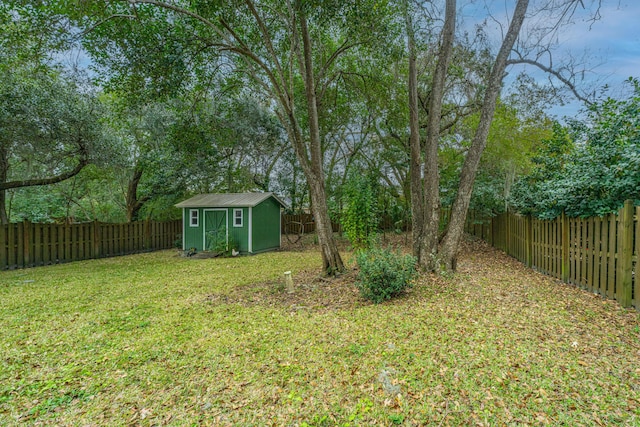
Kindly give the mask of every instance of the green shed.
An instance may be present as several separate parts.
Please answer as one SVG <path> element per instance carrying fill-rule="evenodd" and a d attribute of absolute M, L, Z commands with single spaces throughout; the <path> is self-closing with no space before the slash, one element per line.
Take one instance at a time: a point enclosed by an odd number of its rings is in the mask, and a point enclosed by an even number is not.
<path fill-rule="evenodd" d="M 243 193 L 201 194 L 177 204 L 176 207 L 181 208 L 183 215 L 183 250 L 194 248 L 198 251 L 213 250 L 221 244 L 232 247 L 242 253 L 253 254 L 280 248 L 281 242 L 281 208 L 286 205 L 270 191 L 266 193 Z"/>

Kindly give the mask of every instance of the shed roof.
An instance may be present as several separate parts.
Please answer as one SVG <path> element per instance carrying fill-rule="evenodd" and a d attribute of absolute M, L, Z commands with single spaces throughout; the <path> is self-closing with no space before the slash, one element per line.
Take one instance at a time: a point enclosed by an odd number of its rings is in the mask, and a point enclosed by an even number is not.
<path fill-rule="evenodd" d="M 176 207 L 181 208 L 217 207 L 254 207 L 271 196 L 283 206 L 286 206 L 284 202 L 277 197 L 274 193 L 270 192 L 264 193 L 213 193 L 197 195 L 175 205 Z"/>

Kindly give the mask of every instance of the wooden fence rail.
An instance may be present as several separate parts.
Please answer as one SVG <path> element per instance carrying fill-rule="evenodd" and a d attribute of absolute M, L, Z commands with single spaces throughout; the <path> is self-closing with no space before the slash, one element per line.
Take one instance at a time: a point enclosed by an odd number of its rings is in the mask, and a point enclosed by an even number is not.
<path fill-rule="evenodd" d="M 306 234 L 315 232 L 316 228 L 314 218 L 312 214 L 283 214 L 281 224 L 281 234 Z M 336 222 L 332 222 L 332 230 L 337 233 L 340 229 L 340 224 Z"/>
<path fill-rule="evenodd" d="M 312 214 L 283 214 L 281 224 L 281 234 L 305 234 L 315 232 L 315 222 Z M 410 231 L 411 227 L 411 222 L 409 218 L 399 221 L 395 221 L 390 215 L 382 214 L 378 219 L 378 229 L 381 231 L 390 231 L 395 230 Z M 341 225 L 339 220 L 337 221 L 332 221 L 332 228 L 335 233 L 341 231 Z M 448 218 L 448 210 L 443 209 L 442 216 L 445 220 Z"/>
<path fill-rule="evenodd" d="M 167 222 L 144 221 L 121 224 L 111 224 L 96 222 L 73 224 L 40 224 L 27 221 L 0 226 L 0 270 L 30 267 L 74 261 L 130 254 L 140 252 L 174 248 L 176 240 L 181 232 L 181 220 Z"/>
<path fill-rule="evenodd" d="M 502 214 L 489 219 L 479 218 L 470 213 L 464 231 L 479 237 L 536 270 L 605 297 L 615 299 L 624 307 L 634 306 L 640 311 L 640 278 L 638 278 L 638 269 L 640 265 L 640 207 L 634 207 L 632 201 L 627 201 L 617 215 L 613 214 L 604 217 L 584 218 L 569 218 L 564 215 L 552 220 L 541 220 L 526 216 L 510 213 Z"/>

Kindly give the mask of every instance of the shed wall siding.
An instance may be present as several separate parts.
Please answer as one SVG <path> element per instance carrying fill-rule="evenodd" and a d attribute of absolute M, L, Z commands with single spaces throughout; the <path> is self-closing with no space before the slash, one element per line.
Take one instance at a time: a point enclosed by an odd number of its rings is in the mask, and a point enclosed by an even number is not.
<path fill-rule="evenodd" d="M 203 250 L 203 209 L 201 208 L 198 209 L 199 221 L 197 227 L 191 227 L 189 217 L 189 211 L 194 208 L 184 208 L 184 217 L 187 221 L 183 221 L 183 245 L 185 250 L 192 248 L 196 248 L 196 250 L 201 251 Z"/>
<path fill-rule="evenodd" d="M 230 232 L 230 238 L 233 243 L 237 245 L 238 250 L 242 253 L 247 253 L 249 249 L 248 244 L 248 231 L 249 227 L 248 218 L 248 212 L 249 208 L 241 208 L 243 213 L 242 227 L 234 227 L 234 218 L 233 214 L 234 209 L 241 209 L 239 208 L 228 208 L 228 213 L 230 220 L 229 230 Z"/>
<path fill-rule="evenodd" d="M 252 224 L 253 228 L 252 233 L 252 244 L 254 253 L 260 252 L 272 249 L 276 249 L 280 247 L 280 205 L 274 198 L 269 198 L 253 208 L 252 217 Z"/>

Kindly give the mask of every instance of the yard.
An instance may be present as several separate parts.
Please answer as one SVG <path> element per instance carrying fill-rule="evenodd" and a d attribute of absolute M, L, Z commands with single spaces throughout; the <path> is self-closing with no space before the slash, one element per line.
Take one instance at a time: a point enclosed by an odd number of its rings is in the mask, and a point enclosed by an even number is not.
<path fill-rule="evenodd" d="M 180 257 L 174 250 L 0 273 L 0 425 L 290 425 L 339 426 L 372 425 L 640 425 L 640 318 L 637 312 L 526 269 L 523 265 L 482 243 L 467 241 L 456 276 L 444 278 L 424 277 L 403 297 L 377 306 L 361 300 L 353 285 L 354 271 L 331 282 L 317 277 L 320 257 L 313 249 L 225 259 L 193 259 Z M 292 270 L 297 286 L 295 294 L 288 294 L 280 277 L 285 270 Z"/>

